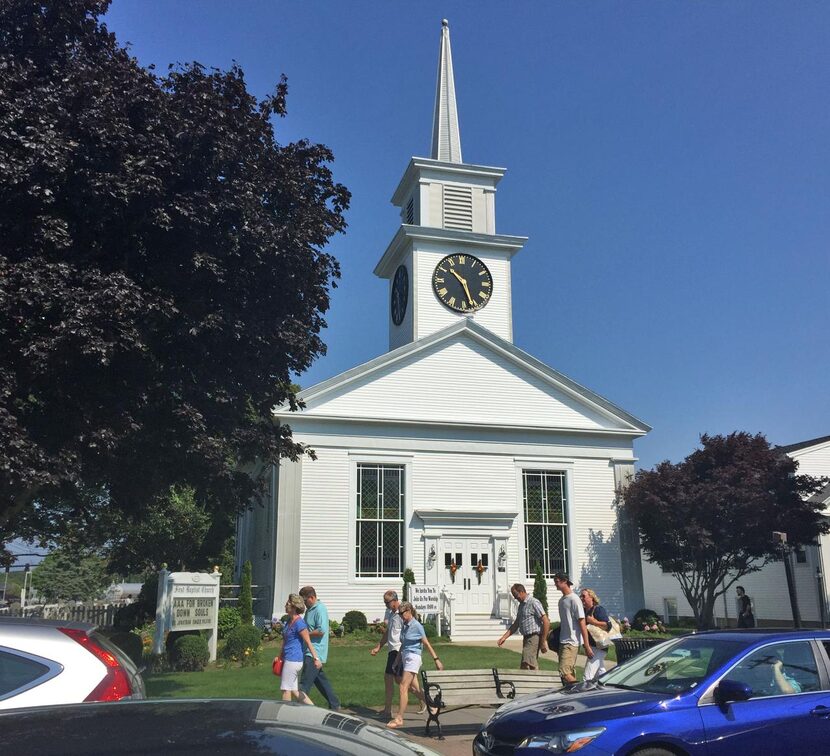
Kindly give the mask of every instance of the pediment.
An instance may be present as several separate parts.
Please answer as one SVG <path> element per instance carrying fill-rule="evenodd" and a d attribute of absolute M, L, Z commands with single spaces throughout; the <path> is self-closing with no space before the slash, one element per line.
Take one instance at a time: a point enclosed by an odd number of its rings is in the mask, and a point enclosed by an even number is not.
<path fill-rule="evenodd" d="M 538 361 L 475 323 L 468 320 L 406 346 L 301 392 L 307 407 L 299 413 L 292 413 L 292 423 L 300 416 L 413 422 L 443 425 L 471 425 L 592 431 L 620 431 L 642 436 L 649 427 L 619 408 Z"/>

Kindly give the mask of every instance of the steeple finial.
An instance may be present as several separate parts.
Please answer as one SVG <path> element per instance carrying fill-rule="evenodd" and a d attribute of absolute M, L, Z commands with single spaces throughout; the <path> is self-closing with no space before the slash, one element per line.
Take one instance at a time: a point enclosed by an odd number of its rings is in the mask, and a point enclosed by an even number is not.
<path fill-rule="evenodd" d="M 462 162 L 460 137 L 455 92 L 448 20 L 443 19 L 435 102 L 432 137 L 431 158 L 439 161 L 458 163 Z"/>

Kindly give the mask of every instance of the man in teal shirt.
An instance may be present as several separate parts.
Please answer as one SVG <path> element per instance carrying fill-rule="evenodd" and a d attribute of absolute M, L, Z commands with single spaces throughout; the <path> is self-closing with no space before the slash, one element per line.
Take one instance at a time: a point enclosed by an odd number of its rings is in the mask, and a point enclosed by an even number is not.
<path fill-rule="evenodd" d="M 310 638 L 318 656 L 323 664 L 327 662 L 329 631 L 329 625 L 328 612 L 324 604 L 318 600 L 314 586 L 305 586 L 298 591 L 306 606 L 305 621 L 308 626 Z M 340 702 L 331 685 L 322 666 L 318 669 L 315 665 L 311 652 L 307 650 L 304 656 L 300 690 L 304 703 L 313 704 L 308 694 L 314 685 L 325 698 L 331 710 L 336 710 L 340 708 Z"/>

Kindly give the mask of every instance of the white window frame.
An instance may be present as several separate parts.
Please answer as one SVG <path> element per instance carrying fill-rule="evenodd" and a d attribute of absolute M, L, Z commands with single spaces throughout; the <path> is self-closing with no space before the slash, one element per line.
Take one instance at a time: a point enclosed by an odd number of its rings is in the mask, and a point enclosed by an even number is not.
<path fill-rule="evenodd" d="M 560 473 L 564 475 L 566 493 L 565 506 L 565 524 L 567 529 L 566 546 L 567 550 L 566 561 L 566 569 L 573 580 L 573 572 L 576 566 L 574 559 L 576 554 L 574 511 L 574 498 L 573 471 L 574 465 L 572 460 L 556 460 L 516 459 L 515 463 L 516 467 L 516 482 L 518 518 L 518 538 L 520 553 L 519 575 L 524 575 L 524 582 L 534 579 L 535 573 L 526 574 L 527 564 L 527 552 L 526 529 L 524 501 L 524 477 L 526 472 Z"/>
<path fill-rule="evenodd" d="M 403 467 L 404 480 L 403 569 L 413 566 L 409 563 L 413 556 L 413 540 L 411 523 L 413 510 L 412 499 L 412 479 L 413 455 L 379 454 L 368 452 L 349 452 L 349 469 L 348 534 L 349 540 L 348 544 L 349 564 L 347 579 L 348 584 L 371 585 L 387 585 L 394 578 L 386 577 L 363 577 L 357 575 L 356 564 L 357 520 L 356 512 L 357 490 L 357 471 L 359 465 L 383 465 Z"/>

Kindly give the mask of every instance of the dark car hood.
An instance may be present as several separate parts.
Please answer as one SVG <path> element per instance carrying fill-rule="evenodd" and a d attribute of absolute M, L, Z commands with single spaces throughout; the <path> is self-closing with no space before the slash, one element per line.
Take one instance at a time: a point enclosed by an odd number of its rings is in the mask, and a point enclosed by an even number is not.
<path fill-rule="evenodd" d="M 528 735 L 535 731 L 535 727 L 544 724 L 544 729 L 550 730 L 552 723 L 559 719 L 568 719 L 577 726 L 582 726 L 585 719 L 612 719 L 640 715 L 652 710 L 666 697 L 662 695 L 590 684 L 555 693 L 546 692 L 522 697 L 501 707 L 487 723 L 486 729 L 498 738 L 502 734 L 509 736 L 519 724 Z"/>

